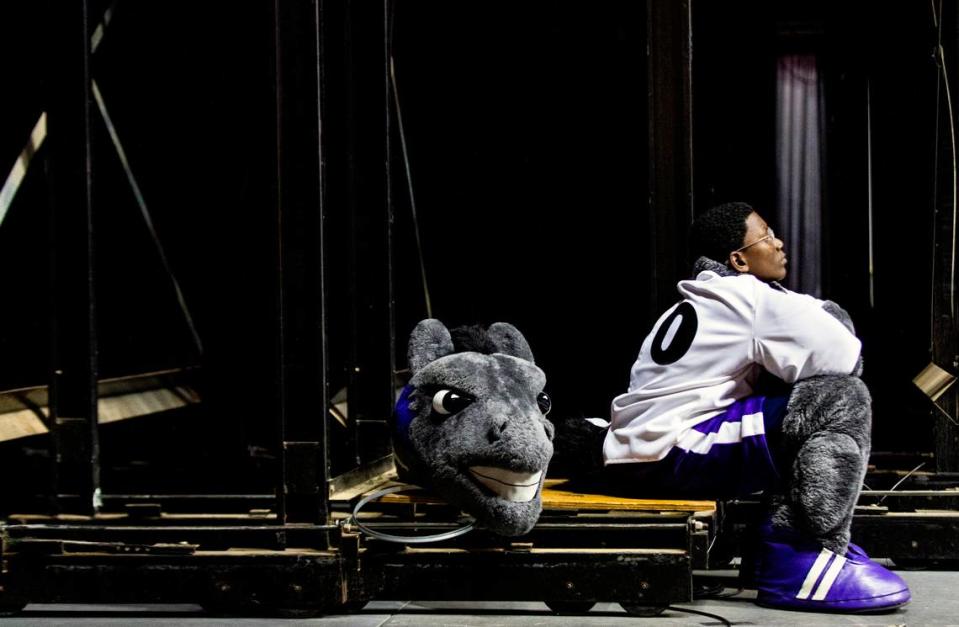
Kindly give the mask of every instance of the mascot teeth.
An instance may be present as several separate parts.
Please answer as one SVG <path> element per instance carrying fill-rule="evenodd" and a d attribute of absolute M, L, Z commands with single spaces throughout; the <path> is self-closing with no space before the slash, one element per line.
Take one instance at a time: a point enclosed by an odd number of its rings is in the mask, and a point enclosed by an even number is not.
<path fill-rule="evenodd" d="M 532 473 L 516 472 L 497 467 L 473 466 L 469 468 L 472 475 L 482 484 L 500 497 L 508 501 L 519 502 L 529 502 L 536 496 L 542 474 L 542 470 Z"/>

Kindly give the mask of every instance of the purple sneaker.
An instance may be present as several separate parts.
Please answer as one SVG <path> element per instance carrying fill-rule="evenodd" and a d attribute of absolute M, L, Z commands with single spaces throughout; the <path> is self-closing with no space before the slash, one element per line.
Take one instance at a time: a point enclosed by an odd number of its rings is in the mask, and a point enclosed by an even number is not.
<path fill-rule="evenodd" d="M 756 581 L 758 593 L 756 601 L 759 605 L 775 608 L 810 611 L 852 613 L 890 611 L 909 602 L 911 595 L 907 585 L 899 576 L 873 561 L 858 546 L 851 544 L 845 556 L 838 555 L 814 542 L 803 538 L 793 531 L 765 527 L 758 547 Z"/>

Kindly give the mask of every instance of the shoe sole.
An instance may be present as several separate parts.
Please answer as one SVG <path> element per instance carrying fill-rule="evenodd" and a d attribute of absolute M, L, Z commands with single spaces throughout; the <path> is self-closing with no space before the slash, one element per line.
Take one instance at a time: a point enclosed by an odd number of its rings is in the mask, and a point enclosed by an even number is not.
<path fill-rule="evenodd" d="M 754 601 L 757 605 L 768 608 L 782 610 L 840 614 L 883 614 L 892 612 L 908 604 L 911 600 L 911 595 L 908 590 L 873 598 L 876 600 L 886 599 L 886 602 L 879 606 L 854 608 L 844 607 L 844 605 L 865 603 L 864 599 L 841 602 L 809 601 L 800 601 L 791 597 L 784 599 L 771 595 L 765 596 L 761 595 Z"/>

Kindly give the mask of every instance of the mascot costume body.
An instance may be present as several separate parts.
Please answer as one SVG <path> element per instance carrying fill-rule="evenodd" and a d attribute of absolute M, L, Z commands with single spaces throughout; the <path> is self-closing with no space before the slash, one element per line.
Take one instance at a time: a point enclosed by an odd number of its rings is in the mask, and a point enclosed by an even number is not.
<path fill-rule="evenodd" d="M 833 612 L 885 611 L 907 603 L 911 594 L 902 579 L 875 562 L 849 540 L 853 513 L 867 467 L 871 437 L 871 398 L 861 379 L 861 346 L 848 315 L 839 305 L 787 290 L 778 283 L 786 274 L 782 243 L 748 204 L 731 202 L 708 211 L 693 224 L 693 247 L 700 256 L 694 267 L 695 278 L 678 284 L 682 301 L 663 314 L 645 340 L 631 372 L 629 391 L 613 400 L 610 425 L 603 446 L 607 472 L 633 484 L 638 492 L 648 485 L 668 494 L 725 498 L 764 492 L 770 510 L 751 538 L 741 569 L 744 586 L 758 589 L 757 603 L 778 608 Z"/>
<path fill-rule="evenodd" d="M 850 540 L 850 527 L 870 452 L 871 398 L 861 379 L 860 344 L 847 313 L 836 304 L 786 290 L 778 282 L 786 275 L 782 243 L 748 204 L 731 202 L 704 213 L 693 226 L 694 245 L 703 256 L 695 263 L 695 278 L 678 284 L 682 300 L 659 319 L 644 342 L 631 372 L 629 391 L 613 400 L 609 429 L 597 419 L 562 421 L 556 439 L 557 455 L 582 471 L 605 464 L 600 477 L 635 494 L 727 498 L 763 492 L 770 509 L 745 548 L 740 572 L 744 587 L 757 588 L 759 604 L 779 608 L 831 612 L 887 611 L 910 601 L 910 591 L 901 578 L 873 561 Z M 541 511 L 542 482 L 553 451 L 554 426 L 545 418 L 550 401 L 543 391 L 545 379 L 521 333 L 509 324 L 454 329 L 452 334 L 438 320 L 420 321 L 410 339 L 408 354 L 412 378 L 396 405 L 393 447 L 401 480 L 429 487 L 499 535 L 522 535 L 533 527 Z"/>

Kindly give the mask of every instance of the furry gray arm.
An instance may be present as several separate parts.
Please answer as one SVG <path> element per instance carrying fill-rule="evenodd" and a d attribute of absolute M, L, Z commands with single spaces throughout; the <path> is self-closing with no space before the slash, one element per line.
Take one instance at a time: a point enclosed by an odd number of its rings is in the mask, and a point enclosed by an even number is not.
<path fill-rule="evenodd" d="M 841 322 L 851 333 L 855 335 L 855 328 L 850 316 L 842 307 L 833 301 L 827 300 L 823 302 L 822 308 L 828 313 Z"/>
<path fill-rule="evenodd" d="M 838 320 L 855 336 L 855 328 L 850 316 L 840 305 L 831 300 L 827 300 L 823 302 L 822 308 L 828 313 Z M 863 359 L 861 353 L 853 370 L 850 374 L 857 377 L 861 376 L 863 369 Z"/>

